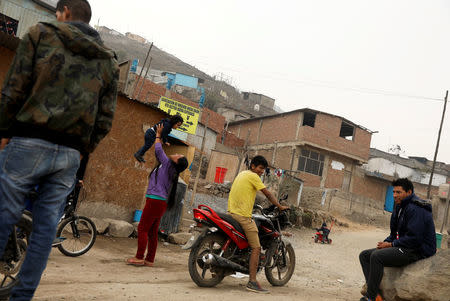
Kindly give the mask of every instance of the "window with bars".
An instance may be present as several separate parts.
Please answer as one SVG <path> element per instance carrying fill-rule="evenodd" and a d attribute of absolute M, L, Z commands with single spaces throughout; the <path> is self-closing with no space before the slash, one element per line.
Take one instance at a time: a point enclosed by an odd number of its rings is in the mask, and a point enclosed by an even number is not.
<path fill-rule="evenodd" d="M 322 176 L 325 156 L 324 155 L 317 152 L 305 149 L 302 149 L 300 153 L 298 164 L 298 170 L 320 176 Z"/>

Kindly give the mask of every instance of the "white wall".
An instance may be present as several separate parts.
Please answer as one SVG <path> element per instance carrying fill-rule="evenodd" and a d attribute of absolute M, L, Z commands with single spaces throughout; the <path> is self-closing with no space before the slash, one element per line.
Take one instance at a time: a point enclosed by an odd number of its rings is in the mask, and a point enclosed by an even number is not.
<path fill-rule="evenodd" d="M 201 149 L 203 134 L 204 136 L 204 129 L 205 129 L 204 125 L 203 125 L 199 123 L 197 126 L 195 135 L 189 134 L 188 135 L 187 142 L 195 147 L 200 150 Z M 204 152 L 208 155 L 210 155 L 212 149 L 214 149 L 216 144 L 217 133 L 208 128 L 207 130 L 205 139 L 206 139 L 204 150 Z"/>
<path fill-rule="evenodd" d="M 376 172 L 384 174 L 395 177 L 405 178 L 406 177 L 410 179 L 411 181 L 423 184 L 428 185 L 431 174 L 427 172 L 422 171 L 401 165 L 402 164 L 395 163 L 383 158 L 370 158 L 368 163 L 363 165 L 363 168 L 367 170 L 372 172 Z M 446 183 L 446 176 L 444 175 L 434 173 L 433 178 L 432 185 L 437 186 Z"/>

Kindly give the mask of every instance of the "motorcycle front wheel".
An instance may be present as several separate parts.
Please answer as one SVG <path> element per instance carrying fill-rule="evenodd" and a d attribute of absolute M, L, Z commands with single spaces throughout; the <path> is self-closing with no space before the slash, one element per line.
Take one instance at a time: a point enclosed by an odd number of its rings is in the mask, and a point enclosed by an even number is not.
<path fill-rule="evenodd" d="M 222 281 L 225 276 L 223 270 L 205 263 L 202 258 L 203 256 L 211 253 L 215 254 L 219 254 L 226 240 L 224 236 L 216 233 L 209 235 L 205 236 L 199 244 L 192 248 L 189 257 L 188 266 L 190 275 L 192 280 L 200 287 L 213 287 Z"/>
<path fill-rule="evenodd" d="M 57 247 L 65 256 L 75 257 L 80 256 L 84 254 L 90 250 L 94 244 L 96 239 L 97 233 L 96 227 L 93 221 L 86 217 L 82 216 L 78 216 L 66 219 L 62 221 L 58 228 L 56 236 L 63 240 Z"/>
<path fill-rule="evenodd" d="M 19 272 L 25 257 L 29 239 L 32 229 L 32 221 L 30 217 L 22 214 L 22 217 L 16 225 L 16 238 L 18 254 L 12 256 L 12 249 L 17 248 L 12 243 L 11 239 L 9 240 L 5 250 L 3 258 L 0 258 L 0 300 L 7 300 L 12 288 L 18 283 L 17 275 Z"/>
<path fill-rule="evenodd" d="M 284 242 L 275 244 L 269 249 L 267 253 L 268 257 L 266 263 L 265 270 L 265 274 L 267 279 L 271 285 L 276 286 L 282 286 L 286 284 L 291 278 L 293 274 L 295 267 L 295 253 L 293 248 L 291 244 L 286 244 Z"/>

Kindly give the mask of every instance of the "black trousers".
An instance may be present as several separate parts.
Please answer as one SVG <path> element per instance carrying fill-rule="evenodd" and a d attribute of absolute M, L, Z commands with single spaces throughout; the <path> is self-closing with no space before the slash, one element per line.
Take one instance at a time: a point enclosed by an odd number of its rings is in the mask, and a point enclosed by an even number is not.
<path fill-rule="evenodd" d="M 399 267 L 407 265 L 420 259 L 420 256 L 412 250 L 395 247 L 379 249 L 374 248 L 362 251 L 359 256 L 360 261 L 367 285 L 368 285 L 367 296 L 374 301 L 379 291 L 379 286 L 382 280 L 384 267 Z"/>
<path fill-rule="evenodd" d="M 149 128 L 145 133 L 144 137 L 145 139 L 144 147 L 143 145 L 136 153 L 138 155 L 142 157 L 152 146 L 154 143 L 156 139 L 156 132 L 151 128 Z"/>

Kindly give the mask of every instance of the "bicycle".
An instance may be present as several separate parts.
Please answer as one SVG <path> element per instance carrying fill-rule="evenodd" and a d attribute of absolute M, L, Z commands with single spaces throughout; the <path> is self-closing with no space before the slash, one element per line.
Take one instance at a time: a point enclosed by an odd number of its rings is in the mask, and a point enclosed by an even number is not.
<path fill-rule="evenodd" d="M 85 216 L 80 216 L 76 214 L 77 205 L 82 186 L 82 181 L 79 179 L 74 189 L 66 199 L 66 205 L 62 216 L 57 227 L 56 237 L 51 247 L 56 247 L 62 253 L 67 256 L 74 257 L 81 256 L 90 250 L 94 244 L 97 236 L 97 232 L 95 224 L 92 220 Z M 33 202 L 37 195 L 37 191 L 33 190 L 29 195 L 30 200 L 29 204 Z M 26 215 L 32 218 L 32 205 L 29 205 L 24 213 Z"/>
<path fill-rule="evenodd" d="M 76 214 L 78 199 L 82 186 L 80 181 L 72 192 L 67 198 L 67 201 L 62 218 L 58 225 L 56 236 L 57 242 L 54 242 L 53 247 L 57 247 L 60 252 L 67 256 L 74 257 L 81 256 L 90 250 L 96 241 L 97 231 L 95 224 L 92 220 L 85 216 L 80 216 Z"/>

